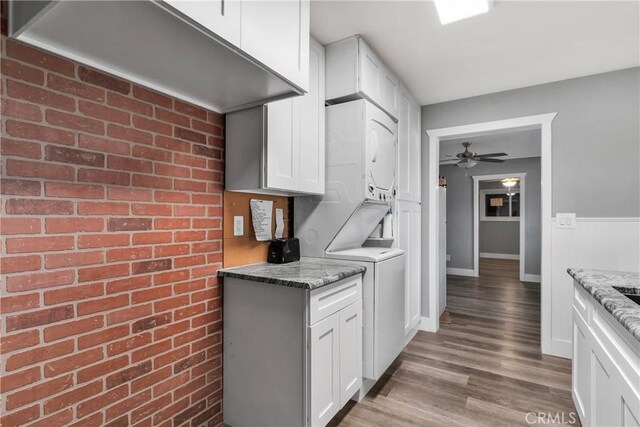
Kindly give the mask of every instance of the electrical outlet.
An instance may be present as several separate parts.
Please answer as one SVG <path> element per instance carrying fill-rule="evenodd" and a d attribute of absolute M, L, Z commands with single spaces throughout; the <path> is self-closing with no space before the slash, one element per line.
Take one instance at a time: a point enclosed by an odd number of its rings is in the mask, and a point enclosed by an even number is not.
<path fill-rule="evenodd" d="M 576 213 L 556 213 L 556 228 L 572 229 L 576 229 Z"/>
<path fill-rule="evenodd" d="M 234 216 L 234 236 L 243 236 L 244 234 L 244 217 L 242 216 Z"/>
<path fill-rule="evenodd" d="M 451 256 L 452 255 L 448 254 L 446 256 L 446 261 L 451 261 Z"/>

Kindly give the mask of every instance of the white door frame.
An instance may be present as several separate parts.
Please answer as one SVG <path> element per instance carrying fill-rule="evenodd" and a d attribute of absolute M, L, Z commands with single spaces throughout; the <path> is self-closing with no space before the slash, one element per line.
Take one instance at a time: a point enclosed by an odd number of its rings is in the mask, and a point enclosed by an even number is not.
<path fill-rule="evenodd" d="M 437 272 L 437 242 L 435 238 L 437 231 L 437 195 L 439 164 L 439 149 L 441 140 L 478 136 L 502 131 L 536 129 L 541 129 L 541 207 L 542 213 L 541 268 L 541 352 L 549 354 L 551 347 L 551 275 L 552 247 L 551 242 L 552 220 L 552 177 L 551 124 L 557 113 L 545 114 L 429 130 L 425 131 L 428 137 L 427 196 L 428 207 L 427 214 L 427 230 L 429 238 L 427 243 L 428 261 L 428 279 L 429 315 L 423 323 L 428 331 L 435 332 L 439 329 L 439 318 L 437 314 L 438 293 Z"/>
<path fill-rule="evenodd" d="M 473 191 L 473 201 L 474 235 L 473 240 L 474 262 L 473 275 L 478 278 L 479 274 L 479 209 L 480 205 L 479 201 L 480 195 L 479 185 L 481 181 L 498 180 L 509 178 L 519 178 L 520 206 L 519 229 L 519 273 L 520 281 L 525 281 L 525 223 L 526 219 L 525 208 L 525 183 L 526 173 L 513 173 L 511 174 L 477 175 L 472 177 L 474 182 Z"/>

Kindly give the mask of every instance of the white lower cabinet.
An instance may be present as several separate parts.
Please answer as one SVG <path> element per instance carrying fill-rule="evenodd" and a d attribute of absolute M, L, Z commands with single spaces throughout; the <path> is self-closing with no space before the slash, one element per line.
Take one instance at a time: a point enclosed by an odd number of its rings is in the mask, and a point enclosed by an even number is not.
<path fill-rule="evenodd" d="M 362 274 L 312 290 L 307 290 L 226 277 L 224 281 L 224 331 L 223 373 L 225 394 L 223 401 L 224 423 L 235 427 L 250 426 L 325 426 L 348 401 L 358 393 L 362 385 Z"/>
<path fill-rule="evenodd" d="M 362 384 L 362 302 L 358 301 L 309 327 L 310 344 L 309 361 L 311 407 L 310 413 L 312 426 L 325 426 L 335 415 L 358 391 Z"/>
<path fill-rule="evenodd" d="M 360 388 L 362 384 L 362 304 L 363 302 L 359 301 L 340 311 L 339 316 L 340 327 L 339 331 L 340 335 L 340 402 L 340 407 L 344 406 Z"/>
<path fill-rule="evenodd" d="M 640 342 L 625 329 L 592 297 L 578 284 L 574 282 L 573 315 L 573 339 L 572 395 L 582 426 L 613 426 L 636 427 L 640 426 Z"/>
<path fill-rule="evenodd" d="M 326 425 L 337 412 L 341 406 L 340 401 L 340 367 L 341 363 L 340 352 L 340 313 L 337 313 L 309 327 L 310 341 L 309 366 L 311 390 L 311 425 Z"/>

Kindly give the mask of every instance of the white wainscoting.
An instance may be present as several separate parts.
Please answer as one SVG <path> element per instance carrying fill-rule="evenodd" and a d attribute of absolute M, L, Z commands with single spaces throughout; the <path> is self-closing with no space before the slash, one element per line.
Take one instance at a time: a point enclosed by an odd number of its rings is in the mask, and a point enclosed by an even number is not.
<path fill-rule="evenodd" d="M 513 260 L 519 260 L 520 258 L 519 254 L 510 254 L 492 253 L 488 253 L 480 252 L 479 255 L 480 258 L 504 259 Z"/>
<path fill-rule="evenodd" d="M 566 272 L 567 268 L 577 268 L 631 271 L 636 272 L 640 271 L 640 218 L 587 218 L 579 217 L 576 222 L 576 229 L 557 228 L 555 220 L 552 229 L 552 282 L 550 287 L 551 293 L 550 315 L 551 321 L 551 343 L 550 354 L 562 357 L 572 358 L 572 279 Z"/>

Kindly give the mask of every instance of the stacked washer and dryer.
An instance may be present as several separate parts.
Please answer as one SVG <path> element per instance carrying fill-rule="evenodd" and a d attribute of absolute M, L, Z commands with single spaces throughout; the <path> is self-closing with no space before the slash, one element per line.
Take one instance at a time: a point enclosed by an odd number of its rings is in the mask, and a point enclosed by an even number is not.
<path fill-rule="evenodd" d="M 295 198 L 295 236 L 300 239 L 302 256 L 331 258 L 366 265 L 367 269 L 363 279 L 363 387 L 358 398 L 364 397 L 405 346 L 404 311 L 405 254 L 403 250 L 392 247 L 392 241 L 382 244 L 373 244 L 369 236 L 394 205 L 396 194 L 396 169 L 398 150 L 397 125 L 385 112 L 364 98 L 326 107 L 326 180 L 324 196 Z"/>

